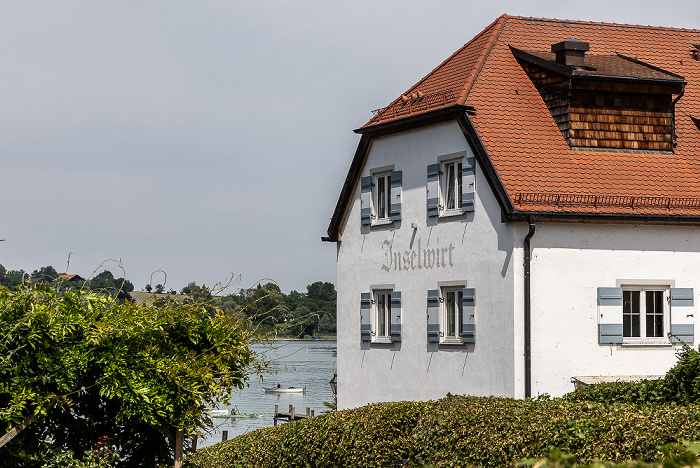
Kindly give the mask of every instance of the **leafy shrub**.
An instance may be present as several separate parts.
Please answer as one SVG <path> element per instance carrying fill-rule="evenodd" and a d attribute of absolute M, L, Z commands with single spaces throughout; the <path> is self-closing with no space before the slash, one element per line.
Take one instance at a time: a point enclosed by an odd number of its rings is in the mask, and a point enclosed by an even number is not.
<path fill-rule="evenodd" d="M 640 382 L 624 382 L 602 383 L 580 388 L 564 397 L 567 401 L 588 401 L 602 403 L 634 403 L 638 404 L 653 403 L 674 403 L 681 404 L 700 403 L 700 352 L 686 346 L 678 352 L 678 361 L 674 367 L 668 371 L 664 378 L 659 380 L 644 380 Z"/>
<path fill-rule="evenodd" d="M 674 401 L 681 404 L 696 403 L 700 403 L 700 352 L 686 346 L 678 353 L 678 362 L 673 368 L 669 370 L 663 380 L 665 393 L 668 401 Z"/>
<path fill-rule="evenodd" d="M 184 465 L 189 468 L 290 467 L 321 467 L 378 466 L 382 460 L 409 459 L 409 466 L 458 467 L 481 466 L 515 466 L 519 460 L 547 457 L 551 447 L 557 447 L 583 463 L 592 463 L 596 460 L 620 461 L 638 459 L 647 462 L 656 460 L 661 454 L 657 447 L 685 440 L 700 440 L 700 406 L 609 404 L 563 400 L 539 401 L 453 396 L 434 402 L 405 402 L 376 404 L 356 409 L 330 413 L 312 419 L 259 430 L 201 450 L 187 457 Z"/>
<path fill-rule="evenodd" d="M 578 388 L 575 391 L 565 395 L 564 399 L 570 401 L 587 401 L 601 403 L 633 403 L 637 404 L 652 403 L 665 403 L 669 401 L 665 391 L 664 380 L 644 380 L 639 382 L 617 382 L 596 384 Z"/>
<path fill-rule="evenodd" d="M 356 467 L 379 466 L 380 461 L 407 458 L 410 452 L 410 444 L 407 437 L 423 414 L 426 404 L 417 402 L 400 402 L 375 404 L 356 409 L 327 413 L 311 419 L 287 423 L 277 427 L 264 428 L 200 450 L 185 459 L 185 468 L 308 467 Z"/>

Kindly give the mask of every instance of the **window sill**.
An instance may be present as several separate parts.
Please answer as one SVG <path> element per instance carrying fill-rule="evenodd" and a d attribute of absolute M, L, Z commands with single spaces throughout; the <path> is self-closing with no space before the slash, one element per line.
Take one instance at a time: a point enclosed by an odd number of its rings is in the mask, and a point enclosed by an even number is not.
<path fill-rule="evenodd" d="M 621 343 L 621 347 L 673 347 L 675 343 L 672 343 L 666 340 L 655 340 L 633 339 L 625 340 Z"/>
<path fill-rule="evenodd" d="M 440 340 L 440 345 L 446 345 L 453 346 L 458 345 L 460 346 L 466 344 L 464 343 L 463 343 L 461 338 L 452 338 L 450 339 L 445 339 L 441 341 Z"/>
<path fill-rule="evenodd" d="M 377 220 L 371 224 L 372 227 L 379 226 L 383 226 L 390 225 L 394 223 L 394 220 L 390 219 L 391 218 L 387 218 L 385 219 Z"/>
<path fill-rule="evenodd" d="M 441 218 L 446 218 L 460 216 L 466 213 L 461 210 L 454 210 L 452 211 L 447 211 L 443 212 L 438 216 Z"/>
<path fill-rule="evenodd" d="M 392 342 L 390 337 L 378 337 L 372 339 L 371 343 L 382 344 L 391 344 Z"/>

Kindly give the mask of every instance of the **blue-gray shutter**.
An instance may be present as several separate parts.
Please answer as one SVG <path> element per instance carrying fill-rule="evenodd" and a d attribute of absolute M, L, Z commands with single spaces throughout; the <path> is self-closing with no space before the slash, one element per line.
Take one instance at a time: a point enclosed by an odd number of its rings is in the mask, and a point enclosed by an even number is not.
<path fill-rule="evenodd" d="M 465 288 L 463 291 L 462 308 L 463 320 L 461 334 L 462 332 L 462 343 L 475 343 L 475 288 Z"/>
<path fill-rule="evenodd" d="M 462 204 L 461 208 L 463 212 L 475 211 L 475 184 L 476 164 L 474 156 L 470 156 L 463 159 L 462 166 Z"/>
<path fill-rule="evenodd" d="M 622 288 L 612 287 L 599 287 L 597 291 L 598 296 L 597 300 L 599 317 L 598 332 L 598 342 L 601 344 L 622 343 L 623 339 L 623 297 Z"/>
<path fill-rule="evenodd" d="M 427 166 L 427 215 L 431 217 L 439 215 L 439 164 L 431 164 Z"/>
<path fill-rule="evenodd" d="M 370 225 L 372 220 L 371 204 L 372 186 L 372 176 L 361 177 L 361 225 Z"/>
<path fill-rule="evenodd" d="M 671 288 L 670 293 L 671 315 L 671 328 L 670 332 L 672 342 L 677 342 L 694 343 L 694 292 L 693 288 Z"/>
<path fill-rule="evenodd" d="M 440 303 L 439 290 L 428 290 L 427 305 L 427 342 L 440 342 L 440 323 L 439 319 L 440 313 Z"/>
<path fill-rule="evenodd" d="M 372 293 L 361 293 L 360 325 L 361 326 L 360 331 L 362 341 L 371 341 L 371 323 L 372 301 Z"/>
<path fill-rule="evenodd" d="M 391 180 L 390 197 L 390 216 L 392 221 L 401 220 L 401 208 L 402 186 L 402 171 L 398 170 L 399 171 L 392 171 L 390 176 Z"/>
<path fill-rule="evenodd" d="M 391 312 L 390 310 L 391 323 L 390 327 L 391 339 L 392 342 L 401 341 L 401 291 L 392 291 L 391 294 Z"/>

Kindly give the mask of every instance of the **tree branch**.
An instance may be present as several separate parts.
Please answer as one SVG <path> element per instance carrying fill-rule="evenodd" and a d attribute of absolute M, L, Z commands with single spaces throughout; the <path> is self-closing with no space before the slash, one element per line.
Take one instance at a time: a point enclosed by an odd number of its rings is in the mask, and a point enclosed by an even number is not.
<path fill-rule="evenodd" d="M 23 422 L 16 426 L 0 438 L 0 447 L 4 446 L 7 443 L 11 440 L 23 430 L 36 420 L 40 415 L 35 413 L 26 418 Z"/>

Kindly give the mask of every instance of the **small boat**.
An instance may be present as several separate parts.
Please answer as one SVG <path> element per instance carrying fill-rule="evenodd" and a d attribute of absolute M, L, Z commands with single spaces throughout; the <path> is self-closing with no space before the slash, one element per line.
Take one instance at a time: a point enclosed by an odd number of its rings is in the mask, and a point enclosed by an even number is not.
<path fill-rule="evenodd" d="M 302 393 L 306 391 L 306 387 L 284 386 L 276 386 L 268 387 L 264 386 L 263 388 L 266 393 Z"/>
<path fill-rule="evenodd" d="M 263 417 L 263 413 L 237 413 L 235 414 L 229 414 L 211 415 L 212 418 L 235 419 L 250 419 L 259 418 Z"/>
<path fill-rule="evenodd" d="M 248 419 L 259 418 L 263 416 L 263 413 L 239 413 L 231 414 L 230 410 L 224 409 L 213 409 L 208 412 L 210 417 L 213 418 L 239 419 Z"/>

